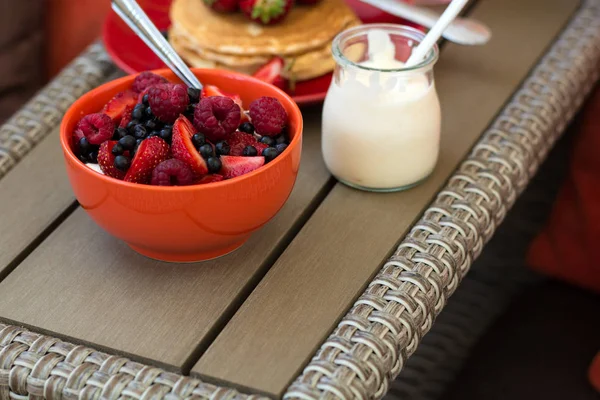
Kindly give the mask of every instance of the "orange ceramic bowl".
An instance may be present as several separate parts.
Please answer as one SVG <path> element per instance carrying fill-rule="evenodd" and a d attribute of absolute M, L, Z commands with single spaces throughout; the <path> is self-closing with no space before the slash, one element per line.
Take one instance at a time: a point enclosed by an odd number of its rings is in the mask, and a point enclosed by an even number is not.
<path fill-rule="evenodd" d="M 129 183 L 111 178 L 95 172 L 78 160 L 71 148 L 71 135 L 78 121 L 85 115 L 99 111 L 117 93 L 130 87 L 135 76 L 128 76 L 105 84 L 89 92 L 76 101 L 67 112 L 61 124 L 60 139 L 69 179 L 77 200 L 96 223 L 109 233 L 126 242 L 132 249 L 151 258 L 173 262 L 190 262 L 210 259 L 229 253 L 242 245 L 252 233 L 269 221 L 281 208 L 292 191 L 300 163 L 303 123 L 301 113 L 294 101 L 282 91 L 270 85 L 248 76 L 224 71 L 197 69 L 193 71 L 203 83 L 216 85 L 226 91 L 240 94 L 245 106 L 258 97 L 269 96 L 277 98 L 288 112 L 289 121 L 290 146 L 273 161 L 250 173 L 233 179 L 210 184 L 179 187 L 163 187 Z M 160 70 L 155 72 L 174 82 L 180 82 L 170 70 Z"/>

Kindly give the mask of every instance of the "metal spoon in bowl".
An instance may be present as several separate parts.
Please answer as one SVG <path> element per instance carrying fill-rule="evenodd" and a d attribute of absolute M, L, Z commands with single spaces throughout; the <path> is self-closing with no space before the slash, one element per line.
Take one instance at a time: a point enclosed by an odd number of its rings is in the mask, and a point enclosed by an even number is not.
<path fill-rule="evenodd" d="M 196 77 L 152 22 L 135 0 L 112 0 L 112 8 L 120 17 L 146 44 L 187 86 L 202 90 L 202 84 Z"/>
<path fill-rule="evenodd" d="M 471 19 L 458 17 L 443 31 L 443 37 L 455 43 L 465 45 L 481 45 L 487 43 L 491 37 L 491 32 L 489 28 L 481 22 Z M 431 29 L 439 19 L 440 15 L 427 9 L 407 4 L 397 0 L 359 0 L 363 2 L 391 14 L 411 21 Z"/>

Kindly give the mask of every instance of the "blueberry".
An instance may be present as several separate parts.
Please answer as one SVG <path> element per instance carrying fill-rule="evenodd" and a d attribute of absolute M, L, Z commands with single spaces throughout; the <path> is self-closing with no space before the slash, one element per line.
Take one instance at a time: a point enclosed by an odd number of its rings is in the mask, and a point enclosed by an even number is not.
<path fill-rule="evenodd" d="M 169 124 L 165 124 L 163 128 L 164 129 L 168 129 L 166 130 L 172 131 L 173 126 Z"/>
<path fill-rule="evenodd" d="M 153 120 L 149 120 L 145 122 L 144 126 L 145 126 L 147 130 L 155 130 L 157 127 L 157 123 Z"/>
<path fill-rule="evenodd" d="M 279 144 L 287 144 L 287 139 L 285 134 L 282 134 L 276 137 L 276 143 Z"/>
<path fill-rule="evenodd" d="M 230 152 L 230 148 L 229 144 L 225 141 L 218 141 L 215 146 L 217 155 L 228 155 Z"/>
<path fill-rule="evenodd" d="M 143 139 L 147 136 L 147 132 L 146 128 L 142 125 L 139 124 L 135 126 L 134 131 L 134 135 L 136 139 Z"/>
<path fill-rule="evenodd" d="M 78 158 L 81 162 L 86 163 L 90 160 L 88 160 L 88 155 L 79 154 Z"/>
<path fill-rule="evenodd" d="M 92 147 L 87 138 L 83 137 L 79 140 L 78 145 L 79 149 L 81 154 L 87 154 L 91 151 Z"/>
<path fill-rule="evenodd" d="M 127 130 L 128 129 L 122 128 L 121 127 L 116 129 L 117 136 L 117 140 L 118 140 L 128 135 L 130 135 L 129 134 Z"/>
<path fill-rule="evenodd" d="M 127 135 L 119 139 L 118 143 L 123 149 L 128 150 L 133 150 L 136 144 L 136 140 L 133 136 L 129 135 Z"/>
<path fill-rule="evenodd" d="M 132 118 L 132 119 L 136 119 L 139 120 L 143 118 L 145 107 L 143 104 L 137 104 L 134 108 L 131 114 Z"/>
<path fill-rule="evenodd" d="M 199 149 L 198 149 L 203 158 L 208 158 L 212 156 L 213 154 L 213 150 L 212 145 L 211 145 L 207 143 L 199 147 Z"/>
<path fill-rule="evenodd" d="M 130 131 L 133 131 L 138 124 L 139 126 L 139 120 L 132 119 L 128 124 L 127 123 L 126 129 Z"/>
<path fill-rule="evenodd" d="M 125 172 L 128 169 L 130 165 L 130 161 L 128 157 L 121 155 L 115 156 L 114 165 L 118 170 Z"/>
<path fill-rule="evenodd" d="M 269 148 L 264 149 L 261 155 L 265 157 L 265 162 L 269 162 L 276 158 L 279 154 L 276 148 L 272 147 L 267 147 Z"/>
<path fill-rule="evenodd" d="M 263 136 L 260 140 L 261 143 L 266 144 L 266 145 L 271 147 L 275 145 L 275 140 L 272 138 L 268 136 Z"/>
<path fill-rule="evenodd" d="M 200 98 L 200 90 L 196 88 L 188 87 L 187 91 L 190 102 L 191 103 L 198 103 Z"/>
<path fill-rule="evenodd" d="M 155 116 L 152 113 L 151 109 L 152 108 L 148 107 L 145 109 L 144 116 L 148 118 L 152 118 Z"/>
<path fill-rule="evenodd" d="M 171 131 L 166 129 L 162 129 L 159 134 L 158 136 L 160 137 L 167 142 L 170 142 L 172 138 L 172 133 Z"/>
<path fill-rule="evenodd" d="M 145 94 L 142 99 L 142 104 L 147 105 L 149 104 L 149 101 L 148 94 Z"/>
<path fill-rule="evenodd" d="M 132 156 L 136 153 L 140 145 L 143 140 L 144 139 L 137 139 L 136 142 L 136 144 L 132 152 Z"/>
<path fill-rule="evenodd" d="M 222 164 L 220 159 L 216 157 L 209 157 L 207 161 L 207 166 L 209 170 L 209 172 L 213 173 L 217 173 L 221 168 Z"/>
<path fill-rule="evenodd" d="M 241 124 L 238 129 L 242 132 L 248 133 L 249 134 L 253 134 L 255 130 L 253 125 L 249 122 L 245 122 Z"/>
<path fill-rule="evenodd" d="M 97 151 L 93 151 L 89 153 L 88 157 L 88 161 L 92 163 L 98 163 L 98 158 L 97 160 L 98 154 L 98 152 Z"/>
<path fill-rule="evenodd" d="M 124 149 L 122 145 L 118 143 L 114 145 L 111 151 L 113 155 L 117 156 L 118 155 L 122 155 L 124 151 Z"/>
<path fill-rule="evenodd" d="M 160 131 L 156 130 L 151 131 L 148 135 L 148 139 L 150 137 L 158 136 L 160 135 Z"/>
<path fill-rule="evenodd" d="M 205 136 L 201 133 L 197 133 L 192 136 L 192 142 L 195 148 L 199 149 L 200 147 L 206 143 L 206 141 Z"/>
<path fill-rule="evenodd" d="M 191 121 L 193 122 L 195 109 L 194 104 L 189 104 L 183 114 L 187 118 Z"/>
<path fill-rule="evenodd" d="M 279 154 L 281 154 L 288 146 L 287 144 L 283 143 L 276 145 L 276 148 Z"/>
<path fill-rule="evenodd" d="M 251 146 L 247 146 L 243 149 L 243 153 L 241 153 L 245 156 L 257 156 L 258 154 L 257 150 L 255 147 Z"/>

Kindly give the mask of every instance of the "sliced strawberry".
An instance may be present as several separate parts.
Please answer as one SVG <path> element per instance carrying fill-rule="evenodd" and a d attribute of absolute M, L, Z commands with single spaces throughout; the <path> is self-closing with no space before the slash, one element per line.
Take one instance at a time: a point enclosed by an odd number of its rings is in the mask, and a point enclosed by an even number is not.
<path fill-rule="evenodd" d="M 137 99 L 137 103 L 142 103 L 143 101 L 143 97 L 147 94 L 152 86 L 149 86 L 140 93 Z"/>
<path fill-rule="evenodd" d="M 129 106 L 127 106 L 124 112 L 120 122 L 119 125 L 120 128 L 125 128 L 132 119 L 132 115 L 131 114 L 133 110 L 133 107 Z"/>
<path fill-rule="evenodd" d="M 79 155 L 79 149 L 78 144 L 81 138 L 86 137 L 81 129 L 76 129 L 73 131 L 72 138 L 72 149 L 73 147 L 75 153 Z"/>
<path fill-rule="evenodd" d="M 267 63 L 258 69 L 253 75 L 256 78 L 271 84 L 282 89 L 286 88 L 285 87 L 285 80 L 281 74 L 284 68 L 284 62 L 283 58 L 279 57 L 275 57 Z"/>
<path fill-rule="evenodd" d="M 191 122 L 184 116 L 180 116 L 174 123 L 172 131 L 172 139 L 171 150 L 174 158 L 181 160 L 190 166 L 195 173 L 197 177 L 202 177 L 208 173 L 208 169 L 205 161 L 194 146 L 192 142 L 192 137 L 196 132 Z"/>
<path fill-rule="evenodd" d="M 229 179 L 246 174 L 259 168 L 265 164 L 265 159 L 261 156 L 252 157 L 234 156 L 222 156 L 221 159 L 222 165 L 221 172 L 225 179 Z"/>
<path fill-rule="evenodd" d="M 262 143 L 258 142 L 256 138 L 252 135 L 238 131 L 236 131 L 230 135 L 227 141 L 230 146 L 230 150 L 229 155 L 234 156 L 241 156 L 244 148 L 247 146 L 252 146 L 256 148 L 260 155 L 264 149 L 268 147 L 268 146 Z"/>
<path fill-rule="evenodd" d="M 104 141 L 100 146 L 98 154 L 98 163 L 103 173 L 108 176 L 121 180 L 125 177 L 125 172 L 118 169 L 114 166 L 115 155 L 112 154 L 112 149 L 119 141 Z"/>
<path fill-rule="evenodd" d="M 102 112 L 110 117 L 117 126 L 125 114 L 128 107 L 133 108 L 137 102 L 138 96 L 137 94 L 130 90 L 126 90 L 115 95 L 105 106 L 102 111 Z"/>
<path fill-rule="evenodd" d="M 169 145 L 162 139 L 157 136 L 153 136 L 141 142 L 128 170 L 124 178 L 125 181 L 129 182 L 145 184 L 149 182 L 152 175 L 152 172 L 157 165 L 169 158 Z"/>
<path fill-rule="evenodd" d="M 242 110 L 244 110 L 241 98 L 238 94 L 234 94 L 223 91 L 216 86 L 212 85 L 204 85 L 201 94 L 201 98 L 215 96 L 223 96 L 231 98 L 235 103 L 239 105 Z"/>
<path fill-rule="evenodd" d="M 195 183 L 200 184 L 205 184 L 222 181 L 225 178 L 221 175 L 217 174 L 210 174 L 205 176 Z"/>

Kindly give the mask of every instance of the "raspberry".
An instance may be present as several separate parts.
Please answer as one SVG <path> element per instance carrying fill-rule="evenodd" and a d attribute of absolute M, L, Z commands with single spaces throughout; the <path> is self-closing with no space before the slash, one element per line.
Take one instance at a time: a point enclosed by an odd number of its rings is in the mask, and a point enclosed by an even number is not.
<path fill-rule="evenodd" d="M 239 106 L 231 98 L 222 96 L 203 97 L 198 104 L 194 113 L 194 126 L 210 140 L 214 142 L 225 139 L 230 134 L 236 130 L 241 120 L 241 111 Z"/>
<path fill-rule="evenodd" d="M 266 136 L 275 136 L 279 134 L 286 125 L 288 117 L 286 111 L 278 100 L 272 97 L 262 97 L 252 102 L 249 107 L 249 111 L 250 117 L 257 133 Z"/>
<path fill-rule="evenodd" d="M 186 86 L 179 84 L 160 84 L 149 89 L 148 94 L 149 104 L 153 114 L 164 123 L 173 123 L 180 114 L 184 113 L 189 103 L 189 99 Z"/>
<path fill-rule="evenodd" d="M 175 159 L 170 159 L 162 162 L 155 167 L 152 174 L 151 184 L 161 186 L 184 186 L 192 184 L 194 181 L 194 173 L 187 164 L 182 161 Z"/>
<path fill-rule="evenodd" d="M 149 87 L 169 82 L 164 77 L 160 76 L 148 71 L 146 71 L 139 74 L 135 79 L 132 86 L 132 90 L 137 93 L 140 93 Z"/>
<path fill-rule="evenodd" d="M 112 119 L 108 115 L 101 113 L 85 115 L 75 128 L 76 131 L 74 135 L 80 138 L 82 133 L 92 145 L 99 145 L 105 141 L 111 139 L 113 135 L 115 127 Z"/>

